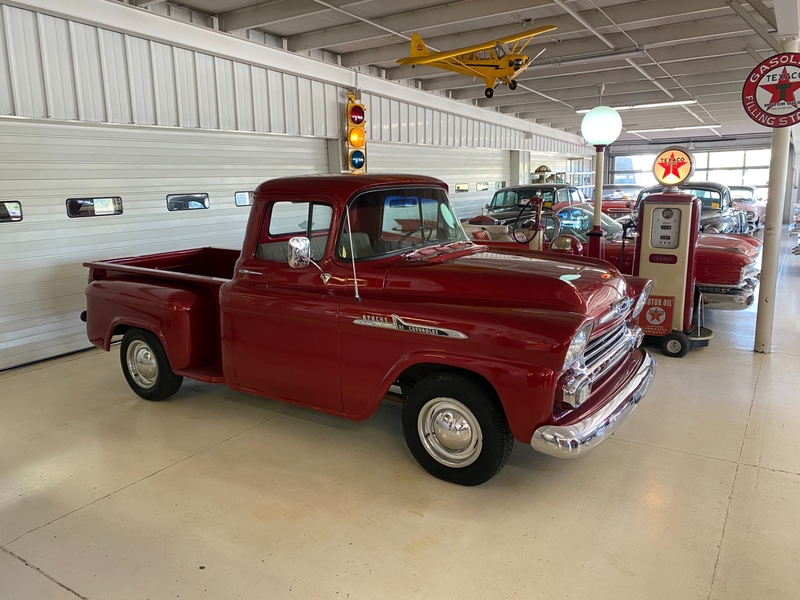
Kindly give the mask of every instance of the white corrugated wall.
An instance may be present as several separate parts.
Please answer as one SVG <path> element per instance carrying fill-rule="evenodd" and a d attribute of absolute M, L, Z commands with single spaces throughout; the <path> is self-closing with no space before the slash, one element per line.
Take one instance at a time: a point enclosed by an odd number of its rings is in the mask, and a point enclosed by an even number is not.
<path fill-rule="evenodd" d="M 404 172 L 438 177 L 446 182 L 450 187 L 449 194 L 451 202 L 458 215 L 461 219 L 480 213 L 482 207 L 490 201 L 499 182 L 510 182 L 511 165 L 509 151 L 468 148 L 449 148 L 378 142 L 367 143 L 367 161 L 368 170 L 373 173 Z M 456 184 L 465 184 L 469 186 L 467 192 L 456 192 Z M 488 183 L 490 189 L 483 191 L 477 191 L 477 183 Z"/>
<path fill-rule="evenodd" d="M 0 199 L 22 202 L 23 221 L 0 224 L 0 370 L 90 346 L 78 315 L 85 307 L 86 261 L 204 246 L 240 248 L 249 207 L 235 207 L 234 192 L 252 190 L 266 178 L 327 171 L 327 147 L 324 139 L 229 132 L 36 122 L 0 118 Z M 66 198 L 122 196 L 123 215 L 68 219 Z M 166 194 L 190 192 L 209 193 L 211 206 L 208 210 L 167 212 Z"/>

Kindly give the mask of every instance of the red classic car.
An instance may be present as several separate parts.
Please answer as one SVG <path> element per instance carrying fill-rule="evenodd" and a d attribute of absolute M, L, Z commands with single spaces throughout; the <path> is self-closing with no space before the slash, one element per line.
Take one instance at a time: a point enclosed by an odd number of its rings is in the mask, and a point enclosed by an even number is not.
<path fill-rule="evenodd" d="M 607 184 L 602 186 L 602 211 L 613 219 L 629 216 L 636 203 L 638 195 L 644 187 L 643 185 L 633 184 Z M 593 194 L 590 199 L 594 198 Z"/>
<path fill-rule="evenodd" d="M 735 234 L 701 234 L 698 238 L 696 274 L 696 285 L 703 294 L 708 308 L 713 309 L 740 310 L 751 306 L 755 300 L 754 292 L 759 280 L 761 242 L 752 236 Z M 551 241 L 557 236 L 568 235 L 580 242 L 578 253 L 584 255 L 588 252 L 587 235 L 593 224 L 593 204 L 583 203 L 562 208 L 553 213 L 543 212 L 542 221 L 544 229 L 543 248 L 548 249 Z M 605 214 L 601 217 L 601 225 L 606 234 L 606 259 L 613 264 L 623 273 L 633 273 L 634 241 L 622 242 L 623 226 Z M 469 234 L 481 243 L 491 243 L 512 244 L 516 242 L 525 243 L 526 239 L 514 226 L 522 223 L 526 230 L 530 225 L 530 216 L 536 212 L 529 207 L 518 221 L 513 220 L 503 225 L 464 225 Z"/>
<path fill-rule="evenodd" d="M 575 457 L 596 446 L 624 422 L 648 390 L 656 369 L 651 354 L 639 348 L 643 335 L 635 321 L 648 299 L 650 281 L 623 275 L 605 261 L 531 251 L 518 245 L 502 249 L 477 245 L 468 239 L 448 201 L 446 184 L 437 179 L 408 175 L 332 175 L 273 179 L 260 185 L 254 195 L 242 251 L 204 248 L 85 264 L 90 270 L 85 319 L 90 342 L 108 351 L 113 336 L 123 334 L 120 357 L 123 374 L 134 392 L 147 400 L 162 400 L 176 393 L 187 377 L 357 420 L 371 416 L 390 391 L 403 402 L 402 427 L 408 448 L 421 466 L 436 477 L 463 485 L 477 485 L 495 476 L 509 457 L 515 439 L 552 456 Z M 288 457 L 270 456 L 264 461 L 285 461 Z"/>

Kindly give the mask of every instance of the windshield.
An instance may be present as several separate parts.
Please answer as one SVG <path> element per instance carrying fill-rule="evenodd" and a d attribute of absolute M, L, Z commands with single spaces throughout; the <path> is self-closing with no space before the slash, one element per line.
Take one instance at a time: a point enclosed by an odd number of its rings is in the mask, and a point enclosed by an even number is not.
<path fill-rule="evenodd" d="M 490 205 L 490 209 L 516 207 L 526 204 L 529 199 L 534 196 L 542 198 L 544 207 L 552 206 L 554 202 L 554 189 L 529 189 L 527 190 L 501 190 L 496 193 Z"/>
<path fill-rule="evenodd" d="M 754 190 L 747 188 L 730 188 L 732 197 L 734 202 L 740 202 L 748 204 L 756 203 L 757 199 L 754 194 Z"/>
<path fill-rule="evenodd" d="M 583 242 L 588 242 L 588 232 L 592 229 L 594 222 L 594 217 L 593 210 L 586 207 L 571 206 L 563 208 L 556 213 L 559 218 L 561 224 L 560 235 L 571 235 Z M 601 214 L 601 227 L 609 240 L 622 232 L 622 226 L 605 214 Z"/>
<path fill-rule="evenodd" d="M 337 251 L 338 258 L 350 260 L 352 252 L 357 260 L 376 257 L 422 247 L 464 241 L 468 239 L 443 190 L 436 188 L 409 188 L 373 191 L 362 194 L 350 202 L 348 209 L 349 219 L 344 219 Z"/>
<path fill-rule="evenodd" d="M 692 195 L 701 200 L 702 204 L 702 210 L 717 210 L 721 208 L 721 193 L 715 190 L 692 188 L 680 188 L 680 193 Z M 643 199 L 652 194 L 659 194 L 663 192 L 663 188 L 656 188 L 642 193 L 637 201 L 637 205 Z"/>
<path fill-rule="evenodd" d="M 643 186 L 636 187 L 636 186 L 631 187 L 629 186 L 624 187 L 604 185 L 602 189 L 602 196 L 604 200 L 635 200 L 640 191 L 643 189 Z"/>

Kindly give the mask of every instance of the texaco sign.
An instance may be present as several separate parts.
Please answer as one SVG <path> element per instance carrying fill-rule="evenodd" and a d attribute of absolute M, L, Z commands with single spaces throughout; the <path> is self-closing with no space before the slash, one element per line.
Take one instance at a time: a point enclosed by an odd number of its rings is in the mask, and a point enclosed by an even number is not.
<path fill-rule="evenodd" d="M 742 99 L 745 110 L 749 117 L 759 124 L 774 128 L 791 126 L 800 122 L 800 53 L 783 53 L 771 57 L 763 61 L 750 73 L 743 88 Z"/>

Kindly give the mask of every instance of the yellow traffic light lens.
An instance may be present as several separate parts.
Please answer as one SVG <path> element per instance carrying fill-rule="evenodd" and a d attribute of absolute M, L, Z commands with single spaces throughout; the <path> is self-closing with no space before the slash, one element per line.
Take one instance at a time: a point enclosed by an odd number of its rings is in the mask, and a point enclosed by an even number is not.
<path fill-rule="evenodd" d="M 355 127 L 349 130 L 348 136 L 348 140 L 350 145 L 357 148 L 361 148 L 365 143 L 365 132 L 363 128 Z"/>

